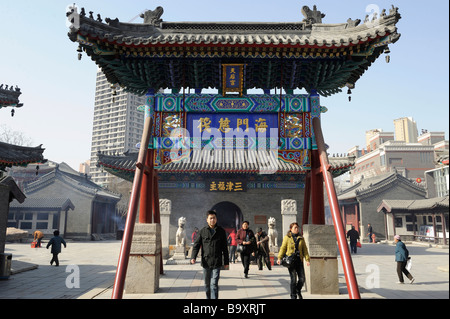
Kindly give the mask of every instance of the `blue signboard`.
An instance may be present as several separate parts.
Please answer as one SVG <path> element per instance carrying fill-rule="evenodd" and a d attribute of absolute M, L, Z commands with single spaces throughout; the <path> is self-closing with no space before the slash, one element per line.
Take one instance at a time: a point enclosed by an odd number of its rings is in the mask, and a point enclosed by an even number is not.
<path fill-rule="evenodd" d="M 188 113 L 186 127 L 191 137 L 201 137 L 213 135 L 214 136 L 223 138 L 237 136 L 237 137 L 244 136 L 258 137 L 262 136 L 269 137 L 271 128 L 278 130 L 278 114 L 274 113 L 261 113 L 257 114 L 253 113 Z"/>
<path fill-rule="evenodd" d="M 225 84 L 226 88 L 231 89 L 237 89 L 239 88 L 240 80 L 240 67 L 242 66 L 226 65 L 225 68 L 225 75 L 226 73 L 225 80 Z"/>

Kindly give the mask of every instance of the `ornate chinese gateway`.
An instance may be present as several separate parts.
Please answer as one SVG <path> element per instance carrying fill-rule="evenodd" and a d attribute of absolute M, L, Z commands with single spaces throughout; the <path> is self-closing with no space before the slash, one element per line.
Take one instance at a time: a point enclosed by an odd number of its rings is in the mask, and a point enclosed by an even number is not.
<path fill-rule="evenodd" d="M 147 104 L 141 107 L 147 115 L 139 154 L 126 153 L 123 157 L 100 155 L 101 165 L 124 178 L 134 175 L 133 189 L 113 297 L 121 298 L 134 221 L 140 201 L 139 223 L 159 223 L 158 186 L 169 196 L 167 187 L 186 191 L 177 193 L 178 199 L 190 198 L 192 209 L 172 201 L 172 206 L 182 209 L 205 210 L 192 201 L 192 196 L 208 207 L 215 196 L 225 196 L 230 201 L 239 201 L 250 215 L 257 208 L 250 203 L 264 203 L 264 209 L 271 210 L 269 198 L 278 205 L 283 198 L 297 196 L 286 189 L 304 194 L 303 224 L 308 223 L 310 203 L 312 224 L 325 224 L 323 186 L 325 182 L 339 246 L 343 260 L 350 297 L 358 298 L 359 294 L 340 218 L 332 177 L 344 172 L 353 164 L 350 158 L 328 160 L 320 125 L 321 114 L 327 111 L 320 104 L 320 96 L 328 96 L 353 89 L 360 78 L 382 54 L 390 53 L 388 46 L 400 38 L 396 25 L 400 18 L 398 8 L 393 7 L 362 21 L 358 19 L 336 24 L 323 24 L 324 13 L 315 8 L 304 7 L 299 10 L 305 17 L 297 22 L 164 22 L 162 6 L 141 14 L 142 23 L 125 23 L 116 18 L 105 18 L 74 6 L 67 14 L 70 23 L 69 38 L 78 45 L 79 58 L 85 53 L 100 67 L 114 90 L 119 87 L 129 92 L 147 96 Z M 264 217 L 272 212 L 260 212 L 254 219 L 266 224 Z M 257 193 L 262 188 L 271 188 L 271 194 Z M 192 191 L 203 188 L 204 195 Z M 299 90 L 304 90 L 307 94 L 295 94 Z M 235 195 L 226 194 L 227 190 Z"/>

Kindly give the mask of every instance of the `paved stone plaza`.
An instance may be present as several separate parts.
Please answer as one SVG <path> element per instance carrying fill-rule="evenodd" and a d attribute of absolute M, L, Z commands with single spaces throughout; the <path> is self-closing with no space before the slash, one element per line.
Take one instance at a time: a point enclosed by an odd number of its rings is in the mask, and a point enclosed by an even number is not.
<path fill-rule="evenodd" d="M 50 266 L 51 252 L 45 248 L 31 249 L 29 243 L 7 243 L 5 253 L 13 254 L 12 269 L 13 273 L 8 280 L 0 281 L 0 299 L 110 299 L 121 241 L 73 242 L 69 241 L 66 249 L 61 250 L 59 267 Z M 357 255 L 352 255 L 362 299 L 449 299 L 449 250 L 445 248 L 431 248 L 421 245 L 406 244 L 414 261 L 411 272 L 416 279 L 414 284 L 397 285 L 396 266 L 394 260 L 394 245 L 390 244 L 363 244 Z M 287 269 L 280 266 L 274 266 L 272 271 L 265 270 L 259 271 L 256 265 L 251 265 L 248 279 L 244 278 L 241 263 L 231 264 L 230 270 L 221 273 L 219 298 L 224 299 L 289 299 L 289 277 Z M 148 295 L 131 295 L 125 294 L 123 298 L 144 299 L 205 299 L 201 267 L 198 262 L 196 265 L 164 265 L 165 274 L 160 278 L 160 288 L 156 294 Z M 305 291 L 303 293 L 304 299 L 348 299 L 347 289 L 340 259 L 339 260 L 339 295 L 312 295 Z"/>

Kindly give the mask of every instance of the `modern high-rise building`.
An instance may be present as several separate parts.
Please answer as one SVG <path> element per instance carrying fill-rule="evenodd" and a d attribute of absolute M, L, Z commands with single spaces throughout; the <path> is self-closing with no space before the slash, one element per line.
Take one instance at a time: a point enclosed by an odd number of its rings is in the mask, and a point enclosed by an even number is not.
<path fill-rule="evenodd" d="M 96 82 L 95 102 L 91 150 L 90 173 L 93 182 L 106 187 L 109 183 L 113 176 L 97 167 L 97 151 L 110 153 L 121 154 L 127 151 L 136 150 L 136 146 L 141 140 L 143 130 L 144 118 L 144 112 L 138 111 L 138 106 L 145 104 L 145 98 L 126 92 L 119 88 L 112 87 L 101 70 L 98 70 Z"/>
<path fill-rule="evenodd" d="M 372 151 L 376 149 L 382 144 L 390 140 L 394 140 L 394 133 L 392 132 L 385 132 L 384 133 L 382 129 L 371 129 L 373 130 L 366 131 L 366 148 L 368 152 Z"/>
<path fill-rule="evenodd" d="M 412 117 L 405 117 L 394 120 L 395 136 L 395 140 L 398 141 L 404 141 L 407 143 L 417 143 L 418 141 L 418 133 L 417 124 L 413 119 Z"/>

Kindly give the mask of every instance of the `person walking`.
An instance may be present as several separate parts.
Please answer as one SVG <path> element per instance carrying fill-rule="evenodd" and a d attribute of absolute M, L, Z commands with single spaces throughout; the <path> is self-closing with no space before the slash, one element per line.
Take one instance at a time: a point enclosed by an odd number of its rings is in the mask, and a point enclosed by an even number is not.
<path fill-rule="evenodd" d="M 271 271 L 271 265 L 269 255 L 269 248 L 268 244 L 269 238 L 265 232 L 263 232 L 262 228 L 259 228 L 257 234 L 255 235 L 256 239 L 257 247 L 257 260 L 258 268 L 259 270 L 263 270 L 263 259 L 269 271 L 270 269 Z"/>
<path fill-rule="evenodd" d="M 230 263 L 236 263 L 236 250 L 237 246 L 236 237 L 237 235 L 235 229 L 233 229 L 229 235 L 228 238 L 230 249 L 229 257 Z"/>
<path fill-rule="evenodd" d="M 256 245 L 256 240 L 253 231 L 249 229 L 249 221 L 244 221 L 241 228 L 238 230 L 236 240 L 238 245 L 242 245 L 244 247 L 240 253 L 241 260 L 244 268 L 244 275 L 246 279 L 248 276 L 251 255 L 254 253 Z"/>
<path fill-rule="evenodd" d="M 51 238 L 46 247 L 48 249 L 51 245 L 51 252 L 53 255 L 52 260 L 51 258 L 50 265 L 52 265 L 54 261 L 56 266 L 59 266 L 59 263 L 58 254 L 61 253 L 61 245 L 63 244 L 66 249 L 66 244 L 65 240 L 61 237 L 58 235 L 60 234 L 58 230 L 53 231 L 54 237 Z"/>
<path fill-rule="evenodd" d="M 44 235 L 41 231 L 37 230 L 36 230 L 33 235 L 34 239 L 34 240 L 36 243 L 35 248 L 41 247 L 41 242 L 44 237 Z"/>
<path fill-rule="evenodd" d="M 191 236 L 191 244 L 193 244 L 197 238 L 199 234 L 199 231 L 197 227 L 195 227 L 193 232 Z"/>
<path fill-rule="evenodd" d="M 356 231 L 354 226 L 352 226 L 350 230 L 347 233 L 347 238 L 351 239 L 350 240 L 350 244 L 351 252 L 356 254 L 357 252 L 357 243 L 360 237 L 358 231 Z"/>
<path fill-rule="evenodd" d="M 281 265 L 281 261 L 284 256 L 293 256 L 293 261 L 288 268 L 290 276 L 290 293 L 291 299 L 296 299 L 298 294 L 299 299 L 303 299 L 301 292 L 301 290 L 305 282 L 305 274 L 303 264 L 304 258 L 308 267 L 310 264 L 310 259 L 304 238 L 300 234 L 299 230 L 300 230 L 298 223 L 295 222 L 290 224 L 290 229 L 284 238 L 278 255 L 277 265 Z"/>
<path fill-rule="evenodd" d="M 372 243 L 373 241 L 372 237 L 373 233 L 373 229 L 370 223 L 368 223 L 368 233 L 369 243 Z"/>
<path fill-rule="evenodd" d="M 405 245 L 401 240 L 401 239 L 400 235 L 395 235 L 394 238 L 394 243 L 396 244 L 395 253 L 395 260 L 397 263 L 397 272 L 399 280 L 397 283 L 400 284 L 404 284 L 404 282 L 403 273 L 409 279 L 411 284 L 415 281 L 415 279 L 409 272 L 406 268 L 406 265 L 409 258 L 409 252 Z"/>
<path fill-rule="evenodd" d="M 209 299 L 218 299 L 219 292 L 219 288 L 218 284 L 220 276 L 220 271 L 223 265 L 227 269 L 229 265 L 229 259 L 227 245 L 227 238 L 225 230 L 221 227 L 217 225 L 217 213 L 211 210 L 207 212 L 207 219 L 206 217 L 207 226 L 201 229 L 198 236 L 193 245 L 191 264 L 195 264 L 197 256 L 201 248 L 201 264 L 203 268 L 203 272 L 205 284 L 206 298 Z"/>

